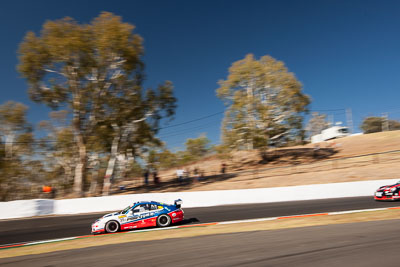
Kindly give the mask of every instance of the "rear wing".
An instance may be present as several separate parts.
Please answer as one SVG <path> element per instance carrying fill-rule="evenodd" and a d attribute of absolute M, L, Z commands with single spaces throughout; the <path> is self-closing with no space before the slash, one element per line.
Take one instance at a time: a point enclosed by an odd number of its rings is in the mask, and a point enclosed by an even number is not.
<path fill-rule="evenodd" d="M 178 199 L 174 201 L 174 205 L 178 208 L 180 208 L 183 202 L 181 199 Z"/>

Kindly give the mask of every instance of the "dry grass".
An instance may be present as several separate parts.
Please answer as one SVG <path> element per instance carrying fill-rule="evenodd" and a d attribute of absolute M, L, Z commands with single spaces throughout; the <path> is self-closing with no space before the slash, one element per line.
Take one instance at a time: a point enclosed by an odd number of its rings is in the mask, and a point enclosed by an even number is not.
<path fill-rule="evenodd" d="M 280 155 L 268 163 L 263 162 L 260 153 L 256 151 L 241 151 L 233 153 L 231 161 L 219 159 L 215 156 L 185 167 L 192 171 L 195 167 L 205 171 L 207 175 L 215 175 L 207 177 L 201 182 L 188 184 L 181 186 L 175 185 L 175 170 L 168 170 L 160 173 L 161 180 L 166 185 L 157 187 L 151 186 L 147 188 L 139 187 L 142 183 L 141 178 L 133 182 L 124 182 L 127 187 L 138 193 L 149 192 L 188 191 L 222 190 L 260 188 L 315 184 L 369 180 L 390 179 L 398 177 L 400 161 L 400 153 L 395 153 L 344 159 L 343 158 L 364 154 L 376 153 L 394 150 L 400 150 L 400 131 L 391 131 L 343 138 L 320 144 L 321 151 L 327 151 L 324 157 L 318 159 L 312 158 L 314 144 L 279 149 L 267 153 Z M 218 175 L 223 161 L 228 165 L 228 176 L 223 177 Z M 289 166 L 291 167 L 274 169 L 273 168 Z M 244 170 L 252 172 L 239 173 Z M 333 163 L 331 159 L 339 159 Z M 123 192 L 128 194 L 133 191 Z"/>
<path fill-rule="evenodd" d="M 362 222 L 367 221 L 372 221 L 396 219 L 400 219 L 400 209 L 392 209 L 394 210 L 374 211 L 338 215 L 303 217 L 282 219 L 271 221 L 266 221 L 252 222 L 222 225 L 212 225 L 197 227 L 191 227 L 158 231 L 130 233 L 122 233 L 110 235 L 105 235 L 89 237 L 81 239 L 22 247 L 11 248 L 0 251 L 0 258 L 14 257 L 19 256 L 45 253 L 73 249 L 131 242 L 157 240 L 173 238 L 181 238 L 205 235 L 210 235 L 254 231 L 260 231 L 301 227 L 307 227 L 321 225 Z"/>

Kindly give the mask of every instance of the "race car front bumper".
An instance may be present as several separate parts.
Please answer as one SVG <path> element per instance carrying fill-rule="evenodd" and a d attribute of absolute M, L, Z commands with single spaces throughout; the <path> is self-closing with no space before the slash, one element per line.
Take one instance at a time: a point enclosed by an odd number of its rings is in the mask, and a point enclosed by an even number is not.
<path fill-rule="evenodd" d="M 91 233 L 94 235 L 97 234 L 101 234 L 105 233 L 105 230 L 103 229 L 101 230 L 93 231 L 93 229 Z"/>
<path fill-rule="evenodd" d="M 97 223 L 93 223 L 91 229 L 92 229 L 91 232 L 92 234 L 96 234 L 105 233 L 105 231 L 104 227 L 100 227 Z"/>
<path fill-rule="evenodd" d="M 382 201 L 391 201 L 400 200 L 400 195 L 399 197 L 398 193 L 393 194 L 389 193 L 389 194 L 385 192 L 375 192 L 374 197 L 375 200 Z"/>

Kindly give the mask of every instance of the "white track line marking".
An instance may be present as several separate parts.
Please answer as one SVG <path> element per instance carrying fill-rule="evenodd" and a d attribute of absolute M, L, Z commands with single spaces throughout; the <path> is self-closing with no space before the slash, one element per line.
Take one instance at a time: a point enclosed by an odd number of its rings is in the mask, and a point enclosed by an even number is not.
<path fill-rule="evenodd" d="M 268 221 L 275 220 L 279 218 L 280 217 L 271 217 L 267 218 L 261 218 L 255 219 L 241 220 L 231 221 L 221 222 L 217 222 L 217 224 L 221 225 L 228 224 L 245 223 L 253 222 Z"/>
<path fill-rule="evenodd" d="M 48 243 L 62 241 L 71 240 L 79 238 L 80 237 L 67 237 L 69 238 L 65 238 L 55 239 L 47 240 L 32 242 L 27 243 L 24 245 L 32 245 Z"/>
<path fill-rule="evenodd" d="M 179 226 L 170 226 L 172 227 L 160 228 L 150 229 L 138 230 L 134 230 L 126 232 L 127 233 L 134 233 L 143 232 L 158 231 L 164 230 L 173 229 L 179 228 Z"/>
<path fill-rule="evenodd" d="M 369 209 L 355 210 L 347 211 L 333 212 L 329 212 L 328 215 L 337 215 L 342 214 L 357 213 L 361 212 L 376 211 L 380 211 L 389 209 L 387 208 L 376 208 L 374 209 Z"/>

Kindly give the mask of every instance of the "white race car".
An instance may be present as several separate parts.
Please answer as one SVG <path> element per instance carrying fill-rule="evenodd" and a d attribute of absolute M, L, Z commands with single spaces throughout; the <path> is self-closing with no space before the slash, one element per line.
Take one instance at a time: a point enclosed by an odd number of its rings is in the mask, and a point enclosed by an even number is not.
<path fill-rule="evenodd" d="M 105 233 L 114 233 L 122 230 L 133 229 L 156 226 L 161 227 L 166 227 L 174 223 L 181 222 L 184 218 L 184 213 L 181 208 L 182 200 L 178 198 L 173 205 L 152 201 L 145 201 L 137 202 L 127 207 L 121 211 L 107 214 L 95 221 L 92 225 L 92 234 Z"/>

